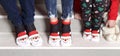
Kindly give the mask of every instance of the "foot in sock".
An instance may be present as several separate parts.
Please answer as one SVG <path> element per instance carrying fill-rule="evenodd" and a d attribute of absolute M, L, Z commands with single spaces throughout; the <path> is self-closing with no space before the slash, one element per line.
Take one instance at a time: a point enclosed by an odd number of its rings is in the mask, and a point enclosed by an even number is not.
<path fill-rule="evenodd" d="M 71 37 L 72 39 L 71 34 L 70 22 L 65 22 L 64 20 L 62 23 L 62 29 L 61 42 L 61 46 L 65 47 L 70 46 L 72 45 L 72 41 Z"/>
<path fill-rule="evenodd" d="M 60 45 L 60 41 L 59 30 L 59 26 L 58 21 L 53 21 L 55 22 L 50 22 L 50 28 L 51 26 L 50 30 L 49 43 L 51 46 L 55 47 L 59 47 Z"/>
<path fill-rule="evenodd" d="M 83 38 L 86 39 L 90 40 L 92 38 L 91 33 L 91 29 L 85 29 L 85 31 L 83 33 Z"/>
<path fill-rule="evenodd" d="M 59 33 L 51 33 L 49 37 L 49 44 L 54 47 L 59 47 L 60 45 L 60 38 Z"/>
<path fill-rule="evenodd" d="M 42 38 L 40 36 L 36 30 L 32 30 L 34 31 L 29 32 L 29 38 L 32 46 L 41 46 L 43 42 Z"/>
<path fill-rule="evenodd" d="M 92 33 L 92 37 L 91 41 L 98 42 L 100 41 L 100 35 L 99 30 L 93 30 Z"/>
<path fill-rule="evenodd" d="M 26 33 L 26 32 L 23 26 L 21 25 L 17 26 L 15 26 L 16 34 L 17 32 L 16 44 L 19 46 L 24 46 L 22 47 L 29 46 L 30 46 L 30 42 L 27 34 Z"/>
<path fill-rule="evenodd" d="M 32 25 L 25 25 L 25 28 L 29 36 L 30 42 L 32 46 L 41 46 L 43 41 L 35 27 L 33 23 Z"/>

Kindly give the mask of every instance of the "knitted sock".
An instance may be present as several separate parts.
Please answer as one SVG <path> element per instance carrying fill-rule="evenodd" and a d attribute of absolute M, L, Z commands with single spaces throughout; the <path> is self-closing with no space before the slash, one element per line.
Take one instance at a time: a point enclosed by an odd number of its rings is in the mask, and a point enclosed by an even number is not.
<path fill-rule="evenodd" d="M 50 22 L 50 36 L 59 36 L 58 31 L 59 33 L 59 26 L 58 21 L 54 21 L 56 22 Z"/>
<path fill-rule="evenodd" d="M 19 26 L 15 26 L 16 36 L 19 37 L 25 35 L 26 35 L 25 29 L 23 25 L 17 25 Z"/>
<path fill-rule="evenodd" d="M 34 24 L 27 24 L 29 25 L 25 25 L 26 32 L 29 34 L 29 32 L 35 31 L 36 29 Z"/>
<path fill-rule="evenodd" d="M 85 29 L 84 32 L 91 32 L 91 30 L 89 29 Z"/>
<path fill-rule="evenodd" d="M 99 31 L 97 30 L 92 30 L 92 34 L 99 34 Z"/>
<path fill-rule="evenodd" d="M 71 27 L 70 26 L 71 22 L 68 22 L 62 21 L 62 36 L 71 36 L 70 31 L 71 33 Z"/>

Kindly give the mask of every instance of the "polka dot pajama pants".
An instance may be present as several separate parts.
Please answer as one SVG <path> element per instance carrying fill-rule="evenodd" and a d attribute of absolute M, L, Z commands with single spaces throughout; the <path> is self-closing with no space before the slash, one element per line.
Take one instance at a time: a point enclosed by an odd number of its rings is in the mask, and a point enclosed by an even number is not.
<path fill-rule="evenodd" d="M 104 13 L 106 11 L 106 7 L 105 3 L 106 5 L 106 0 L 81 0 L 81 5 L 82 9 L 81 7 L 82 15 L 82 17 L 84 25 L 85 30 L 86 29 L 99 30 L 101 24 L 103 20 L 103 17 L 102 17 Z"/>

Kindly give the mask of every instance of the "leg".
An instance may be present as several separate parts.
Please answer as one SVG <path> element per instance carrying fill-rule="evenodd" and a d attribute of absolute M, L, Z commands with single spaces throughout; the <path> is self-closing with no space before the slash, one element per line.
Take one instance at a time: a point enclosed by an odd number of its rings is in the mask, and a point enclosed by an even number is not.
<path fill-rule="evenodd" d="M 92 1 L 94 2 L 93 11 L 92 16 L 93 14 L 92 19 L 92 29 L 95 30 L 99 30 L 103 19 L 103 15 L 105 11 L 105 0 L 99 0 L 101 1 L 97 0 Z"/>
<path fill-rule="evenodd" d="M 27 25 L 33 24 L 34 22 L 34 15 L 35 7 L 34 9 L 35 4 L 34 6 L 34 0 L 19 0 L 20 2 L 20 3 L 22 10 L 22 15 L 23 19 L 22 19 L 24 24 Z"/>
<path fill-rule="evenodd" d="M 82 13 L 81 17 L 83 20 L 84 27 L 83 36 L 84 39 L 91 39 L 92 35 L 91 37 L 91 20 L 92 8 L 92 4 L 93 0 L 81 0 L 81 6 L 82 10 L 81 8 Z"/>
<path fill-rule="evenodd" d="M 92 7 L 92 0 L 87 0 L 89 1 L 85 0 L 81 0 L 81 4 L 82 10 L 81 8 L 82 14 L 81 18 L 82 17 L 83 18 L 84 26 L 85 29 L 90 29 L 91 27 L 91 19 Z"/>
<path fill-rule="evenodd" d="M 73 0 L 62 0 L 62 19 L 64 20 L 68 20 L 72 19 L 73 13 Z"/>
<path fill-rule="evenodd" d="M 98 42 L 99 40 L 100 42 L 100 34 L 99 30 L 101 26 L 102 20 L 103 22 L 103 15 L 105 11 L 105 0 L 93 0 L 93 7 L 92 20 L 92 41 Z"/>
<path fill-rule="evenodd" d="M 22 25 L 22 17 L 20 15 L 16 2 L 16 0 L 0 0 L 0 2 L 3 7 L 7 13 L 8 15 L 8 19 L 14 24 L 12 25 L 19 26 L 17 25 Z M 9 2 L 8 3 L 8 1 L 9 1 Z"/>
<path fill-rule="evenodd" d="M 58 20 L 57 15 L 57 0 L 45 0 L 46 7 L 48 12 L 49 18 L 50 16 L 50 21 L 52 21 L 53 22 Z"/>
<path fill-rule="evenodd" d="M 58 19 L 57 14 L 57 0 L 45 0 L 46 6 L 48 13 L 48 15 L 50 19 L 50 30 L 49 43 L 51 46 L 60 46 L 60 42 L 59 29 Z"/>
<path fill-rule="evenodd" d="M 111 0 L 105 0 L 105 12 L 108 12 L 110 8 Z"/>
<path fill-rule="evenodd" d="M 62 20 L 63 20 L 63 22 L 70 22 L 72 18 L 73 14 L 72 12 L 73 12 L 73 0 L 62 0 Z M 70 29 L 69 28 L 71 27 L 69 26 L 68 29 L 63 29 L 63 33 L 67 33 L 70 32 Z M 64 32 L 65 30 L 66 32 Z M 67 28 L 65 27 L 65 28 Z M 69 24 L 70 25 L 70 24 Z"/>
<path fill-rule="evenodd" d="M 30 44 L 29 39 L 28 41 L 28 36 L 25 31 L 25 29 L 22 22 L 22 16 L 21 18 L 16 2 L 17 4 L 16 0 L 0 0 L 0 2 L 3 7 L 8 14 L 8 18 L 13 24 L 15 28 L 17 34 L 16 35 L 17 39 L 16 37 L 16 42 L 18 45 L 19 46 L 29 46 Z M 9 1 L 9 2 L 8 3 L 8 1 Z"/>
<path fill-rule="evenodd" d="M 37 29 L 35 27 L 34 24 L 34 10 L 35 12 L 34 4 L 34 0 L 19 0 L 20 2 L 20 3 L 22 10 L 22 17 L 23 19 L 22 20 L 26 29 L 27 32 L 30 32 Z"/>
<path fill-rule="evenodd" d="M 62 0 L 62 21 L 63 19 L 62 24 L 62 33 L 61 40 L 62 38 L 61 43 L 61 45 L 64 46 L 69 46 L 73 43 L 70 42 L 72 41 L 71 38 L 71 30 L 70 23 L 71 25 L 71 20 L 73 17 L 72 18 L 73 14 L 73 0 Z"/>
<path fill-rule="evenodd" d="M 35 9 L 34 6 L 35 6 L 34 2 L 35 4 L 34 0 L 19 0 L 21 5 L 22 11 L 22 15 L 23 19 L 22 19 L 27 33 L 30 39 L 30 41 L 33 47 L 34 46 L 41 46 L 42 44 L 42 39 L 39 34 L 37 30 L 36 29 L 35 25 L 34 24 L 34 13 Z"/>

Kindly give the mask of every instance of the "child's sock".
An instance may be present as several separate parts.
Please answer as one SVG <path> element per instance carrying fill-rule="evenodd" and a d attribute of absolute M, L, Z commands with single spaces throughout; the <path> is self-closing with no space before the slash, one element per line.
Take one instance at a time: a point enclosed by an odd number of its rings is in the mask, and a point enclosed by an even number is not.
<path fill-rule="evenodd" d="M 100 35 L 99 30 L 92 30 L 92 41 L 99 42 L 100 40 Z"/>
<path fill-rule="evenodd" d="M 28 32 L 31 32 L 35 30 L 36 30 L 35 25 L 33 24 L 27 24 L 29 25 L 25 25 L 25 28 L 28 34 L 30 33 Z"/>
<path fill-rule="evenodd" d="M 68 22 L 62 21 L 62 30 L 61 41 L 61 45 L 64 46 L 71 46 L 72 45 L 71 32 L 71 27 L 70 26 L 71 22 Z"/>
<path fill-rule="evenodd" d="M 85 29 L 83 33 L 83 38 L 86 39 L 90 40 L 92 38 L 91 33 L 91 29 Z"/>
<path fill-rule="evenodd" d="M 42 44 L 42 39 L 39 34 L 37 30 L 36 29 L 34 24 L 29 24 L 31 25 L 25 25 L 25 28 L 29 36 L 30 41 L 32 46 L 41 46 Z"/>
<path fill-rule="evenodd" d="M 58 20 L 53 22 L 51 20 L 50 25 L 50 30 L 49 43 L 50 45 L 55 47 L 60 46 L 60 40 L 59 31 L 59 27 Z"/>
<path fill-rule="evenodd" d="M 20 26 L 15 26 L 15 28 L 17 35 L 16 42 L 18 46 L 30 46 L 30 42 L 28 38 L 28 34 L 27 36 L 25 29 L 23 25 L 18 25 Z"/>
<path fill-rule="evenodd" d="M 70 26 L 71 22 L 67 22 L 63 21 L 62 24 L 62 36 L 71 36 L 71 27 Z"/>

